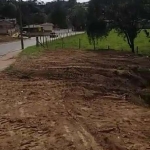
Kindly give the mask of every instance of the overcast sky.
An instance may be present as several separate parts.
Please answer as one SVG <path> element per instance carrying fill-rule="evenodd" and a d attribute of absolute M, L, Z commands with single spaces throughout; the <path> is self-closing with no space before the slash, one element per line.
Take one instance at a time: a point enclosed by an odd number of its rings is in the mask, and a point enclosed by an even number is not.
<path fill-rule="evenodd" d="M 55 1 L 57 0 L 38 0 L 41 1 L 48 2 Z M 90 0 L 88 0 L 77 0 L 77 2 L 86 2 Z M 22 0 L 25 1 L 27 0 Z M 67 1 L 69 0 L 65 0 Z"/>
<path fill-rule="evenodd" d="M 76 0 L 79 2 L 86 2 L 90 0 L 88 0 Z M 54 0 L 42 0 L 45 2 L 49 2 Z"/>

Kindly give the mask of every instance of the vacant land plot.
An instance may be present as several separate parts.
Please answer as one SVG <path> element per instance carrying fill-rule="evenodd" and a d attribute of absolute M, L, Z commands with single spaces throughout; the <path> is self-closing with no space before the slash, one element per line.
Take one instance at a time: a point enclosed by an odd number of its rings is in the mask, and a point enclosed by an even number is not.
<path fill-rule="evenodd" d="M 93 49 L 93 45 L 89 43 L 89 41 L 86 33 L 83 34 L 83 33 L 76 35 L 75 36 L 73 32 L 73 36 L 66 37 L 59 39 L 56 40 L 56 38 L 51 39 L 51 40 L 48 44 L 48 48 L 52 50 L 63 49 L 79 49 L 80 46 L 80 49 L 84 49 L 89 50 Z M 124 40 L 122 36 L 118 36 L 118 34 L 113 30 L 112 30 L 107 38 L 102 39 L 97 42 L 96 49 L 108 49 L 109 46 L 109 50 L 110 49 L 122 51 L 132 51 L 127 43 L 128 42 Z M 137 45 L 138 47 L 138 54 L 147 55 L 149 55 L 150 57 L 150 38 L 147 38 L 143 30 L 138 36 L 135 41 L 135 50 L 137 54 Z M 43 50 L 43 48 L 41 47 L 40 47 L 33 46 L 29 47 L 22 53 L 26 54 L 30 54 L 34 53 L 35 54 Z"/>
<path fill-rule="evenodd" d="M 150 110 L 148 107 L 149 102 L 150 72 L 150 59 L 145 57 L 140 57 L 132 55 L 128 53 L 124 53 L 112 51 L 103 51 L 99 52 L 72 50 L 47 51 L 40 56 L 22 56 L 14 65 L 10 67 L 4 72 L 0 74 L 0 149 L 7 150 L 150 150 Z"/>
<path fill-rule="evenodd" d="M 79 47 L 79 38 L 80 40 L 80 45 L 81 49 L 93 49 L 93 45 L 89 44 L 89 41 L 86 34 L 80 34 L 75 36 L 64 38 L 62 42 L 62 39 L 54 41 L 49 44 L 49 47 L 53 49 L 59 49 L 63 47 L 64 48 L 74 48 L 78 49 Z M 97 49 L 107 49 L 109 45 L 110 50 L 111 49 L 127 51 L 130 51 L 130 48 L 127 42 L 128 41 L 126 41 L 113 30 L 114 31 L 111 31 L 108 37 L 98 41 L 97 45 Z M 135 41 L 135 49 L 138 46 L 139 51 L 137 52 L 141 54 L 146 54 L 150 55 L 150 38 L 147 38 L 144 32 L 145 31 L 141 31 L 141 32 L 138 36 Z"/>

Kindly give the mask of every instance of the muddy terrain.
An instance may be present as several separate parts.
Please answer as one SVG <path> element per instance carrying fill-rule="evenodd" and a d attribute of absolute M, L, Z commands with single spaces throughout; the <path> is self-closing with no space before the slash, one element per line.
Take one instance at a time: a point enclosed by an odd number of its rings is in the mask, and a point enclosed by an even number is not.
<path fill-rule="evenodd" d="M 46 52 L 38 56 L 22 56 L 17 59 L 16 63 L 0 74 L 0 150 L 150 150 L 150 58 L 147 57 L 135 56 L 129 53 L 112 51 L 94 51 L 62 50 Z"/>
<path fill-rule="evenodd" d="M 18 39 L 19 38 L 14 38 L 8 35 L 0 35 L 0 43 L 8 42 L 17 41 Z"/>

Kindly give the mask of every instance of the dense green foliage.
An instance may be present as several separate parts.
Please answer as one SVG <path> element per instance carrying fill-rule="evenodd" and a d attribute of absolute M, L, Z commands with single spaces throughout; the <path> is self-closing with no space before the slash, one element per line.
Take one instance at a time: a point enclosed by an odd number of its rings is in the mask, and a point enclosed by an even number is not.
<path fill-rule="evenodd" d="M 113 29 L 117 30 L 118 35 L 122 35 L 124 39 L 127 43 L 132 51 L 135 52 L 135 41 L 142 29 L 146 29 L 147 22 L 150 20 L 150 0 L 90 0 L 89 3 L 79 3 L 75 0 L 70 0 L 66 1 L 62 0 L 58 0 L 50 2 L 45 3 L 41 1 L 35 0 L 29 0 L 25 1 L 19 0 L 0 0 L 0 18 L 17 18 L 19 24 L 19 12 L 20 14 L 19 7 L 22 14 L 22 19 L 23 25 L 35 24 L 39 24 L 47 22 L 54 23 L 55 27 L 62 28 L 71 28 L 74 30 L 84 30 L 86 29 L 89 41 L 93 44 L 95 49 L 97 41 L 98 41 L 104 37 L 107 37 L 110 31 Z M 150 35 L 149 30 L 145 30 L 145 34 L 149 39 Z"/>
<path fill-rule="evenodd" d="M 74 25 L 72 26 L 76 27 L 77 30 L 83 30 L 85 29 L 86 17 L 87 19 L 86 14 L 87 16 L 86 11 L 86 9 L 81 5 L 83 4 L 77 4 L 79 5 L 75 5 L 68 10 L 69 14 L 68 12 L 68 21 L 71 21 L 67 23 Z"/>
<path fill-rule="evenodd" d="M 56 26 L 60 28 L 67 28 L 73 26 L 75 27 L 73 28 L 79 28 L 79 26 L 85 26 L 86 13 L 85 6 L 86 4 L 82 3 L 84 4 L 77 3 L 76 0 L 69 0 L 68 2 L 60 0 L 49 2 L 47 3 L 41 2 L 37 0 L 29 0 L 25 1 L 21 0 L 0 0 L 0 17 L 3 18 L 17 18 L 19 24 L 19 6 L 20 6 L 22 14 L 22 19 L 23 25 L 34 24 L 38 24 L 47 22 L 51 22 L 52 23 Z"/>
<path fill-rule="evenodd" d="M 104 11 L 105 5 L 104 7 L 105 2 L 103 1 L 99 2 L 99 0 L 91 0 L 89 3 L 87 14 L 87 34 L 89 38 L 90 44 L 91 42 L 94 46 L 94 50 L 95 49 L 95 45 L 97 40 L 103 37 L 106 37 L 108 34 L 110 30 L 109 29 L 105 20 L 105 15 Z"/>
<path fill-rule="evenodd" d="M 127 42 L 133 53 L 135 52 L 135 40 L 138 35 L 142 29 L 145 29 L 149 19 L 150 15 L 150 1 L 146 0 L 90 0 L 89 4 L 88 11 L 87 33 L 90 40 L 92 39 L 93 40 L 95 45 L 95 39 L 98 39 L 108 35 L 109 30 L 114 29 L 118 32 L 119 35 L 122 35 Z M 145 31 L 147 37 L 149 35 L 148 31 Z"/>
<path fill-rule="evenodd" d="M 144 27 L 148 20 L 148 14 L 150 15 L 148 11 L 146 9 L 146 5 L 144 1 L 145 0 L 135 0 L 129 1 L 131 0 L 127 0 L 125 1 L 120 1 L 116 4 L 111 7 L 111 11 L 110 12 L 112 15 L 114 26 L 116 30 L 117 30 L 119 34 L 121 34 L 126 38 L 129 45 L 133 53 L 135 52 L 135 49 L 134 42 L 137 36 Z M 115 11 L 112 10 L 115 9 Z"/>

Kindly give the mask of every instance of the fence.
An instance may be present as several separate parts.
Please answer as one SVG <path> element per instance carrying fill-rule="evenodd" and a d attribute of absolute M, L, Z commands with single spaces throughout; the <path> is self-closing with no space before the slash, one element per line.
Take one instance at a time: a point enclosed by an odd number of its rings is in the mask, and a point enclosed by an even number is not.
<path fill-rule="evenodd" d="M 36 44 L 37 48 L 39 46 L 41 46 L 45 48 L 50 48 L 50 46 L 52 42 L 57 40 L 61 41 L 61 48 L 63 48 L 64 42 L 64 38 L 70 37 L 76 35 L 84 33 L 85 32 L 74 32 L 69 30 L 65 31 L 67 30 L 59 30 L 61 31 L 57 30 L 59 31 L 55 31 L 55 34 L 52 33 L 48 35 L 48 34 L 40 36 L 36 36 Z"/>
<path fill-rule="evenodd" d="M 127 43 L 122 40 L 122 44 L 120 41 L 110 42 L 107 39 L 103 41 L 99 41 L 95 43 L 95 49 L 94 46 L 94 45 L 89 43 L 89 41 L 86 35 L 87 34 L 82 34 L 85 32 L 80 32 L 66 31 L 66 30 L 62 32 L 60 31 L 56 31 L 57 37 L 53 37 L 49 35 L 50 36 L 41 36 L 37 37 L 37 46 L 41 46 L 45 48 L 52 49 L 94 49 L 99 50 L 98 49 L 108 50 L 112 49 L 124 51 L 131 51 Z M 145 54 L 149 55 L 149 53 L 146 46 L 140 45 L 139 46 L 135 46 L 135 52 L 138 54 Z M 138 44 L 140 43 L 136 43 L 136 45 Z M 78 36 L 73 36 L 76 35 Z"/>

